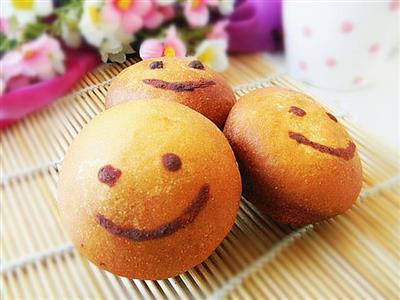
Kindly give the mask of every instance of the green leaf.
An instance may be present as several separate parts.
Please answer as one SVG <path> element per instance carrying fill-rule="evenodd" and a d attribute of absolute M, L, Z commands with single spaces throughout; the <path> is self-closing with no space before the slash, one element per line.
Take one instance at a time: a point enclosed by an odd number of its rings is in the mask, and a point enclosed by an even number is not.
<path fill-rule="evenodd" d="M 41 22 L 38 22 L 34 23 L 28 23 L 24 29 L 20 42 L 20 44 L 24 43 L 30 40 L 37 38 L 49 29 L 49 25 L 45 23 Z"/>
<path fill-rule="evenodd" d="M 0 53 L 4 53 L 13 49 L 16 47 L 16 41 L 8 38 L 2 33 L 0 33 Z"/>
<path fill-rule="evenodd" d="M 54 35 L 59 36 L 61 33 L 61 28 L 65 26 L 74 31 L 78 31 L 78 27 L 79 21 L 83 11 L 82 7 L 83 5 L 82 0 L 63 0 L 63 6 L 59 7 L 55 9 L 54 13 L 56 17 L 55 21 L 51 25 L 50 32 Z"/>

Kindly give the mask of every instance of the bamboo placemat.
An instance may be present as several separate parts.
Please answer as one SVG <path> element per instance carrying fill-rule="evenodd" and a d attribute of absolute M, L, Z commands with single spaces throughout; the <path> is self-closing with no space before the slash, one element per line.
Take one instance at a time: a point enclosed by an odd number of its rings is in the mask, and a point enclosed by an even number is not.
<path fill-rule="evenodd" d="M 56 204 L 56 186 L 59 165 L 69 144 L 87 122 L 104 109 L 104 99 L 109 83 L 123 68 L 135 62 L 134 58 L 124 64 L 118 65 L 104 65 L 82 79 L 73 93 L 1 132 L 1 296 L 7 299 L 215 299 L 223 298 L 238 299 L 290 298 L 297 299 L 399 298 L 400 266 L 399 244 L 400 240 L 399 204 L 400 186 L 399 154 L 384 147 L 377 141 L 339 115 L 339 119 L 346 126 L 356 142 L 363 162 L 364 174 L 363 190 L 356 204 L 345 214 L 319 224 L 306 226 L 296 230 L 276 223 L 262 216 L 251 204 L 243 200 L 234 228 L 217 250 L 202 264 L 177 277 L 156 281 L 133 280 L 115 276 L 99 269 L 80 256 L 72 246 L 59 223 Z M 265 76 L 274 71 L 258 55 L 231 57 L 231 67 L 223 74 L 235 88 L 237 96 L 259 87 L 274 85 L 304 90 L 299 84 L 282 75 Z"/>

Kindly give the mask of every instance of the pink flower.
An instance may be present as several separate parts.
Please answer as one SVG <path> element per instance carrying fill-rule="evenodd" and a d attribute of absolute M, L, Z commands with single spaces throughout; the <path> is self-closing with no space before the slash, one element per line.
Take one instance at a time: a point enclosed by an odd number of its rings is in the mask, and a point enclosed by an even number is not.
<path fill-rule="evenodd" d="M 4 34 L 7 38 L 12 39 L 16 39 L 18 40 L 22 33 L 24 28 L 18 22 L 16 18 L 11 18 L 7 19 L 3 18 L 0 18 L 0 32 Z"/>
<path fill-rule="evenodd" d="M 218 6 L 218 0 L 187 0 L 185 4 L 184 13 L 184 14 L 189 25 L 194 26 L 203 26 L 207 24 L 209 20 L 209 13 L 208 6 Z"/>
<path fill-rule="evenodd" d="M 8 30 L 8 23 L 6 19 L 0 18 L 0 32 L 5 34 Z"/>
<path fill-rule="evenodd" d="M 170 19 L 174 17 L 175 14 L 174 7 L 170 5 L 171 6 L 160 6 L 154 1 L 156 0 L 148 0 L 151 1 L 151 8 L 146 15 L 144 15 L 143 19 L 144 27 L 148 28 L 149 29 L 155 29 L 159 27 L 163 22 Z"/>
<path fill-rule="evenodd" d="M 23 66 L 22 61 L 22 54 L 16 50 L 15 50 L 7 52 L 0 61 L 0 72 L 1 70 L 0 76 L 4 81 L 6 83 L 13 77 L 17 76 L 22 73 Z"/>
<path fill-rule="evenodd" d="M 5 92 L 6 87 L 6 83 L 5 83 L 4 79 L 0 78 L 0 96 L 2 96 Z"/>
<path fill-rule="evenodd" d="M 7 90 L 11 90 L 14 85 L 12 83 L 14 78 L 18 78 L 18 75 L 22 73 L 22 56 L 19 52 L 15 51 L 9 51 L 4 55 L 0 61 L 0 95 L 4 94 Z"/>
<path fill-rule="evenodd" d="M 152 1 L 124 0 L 107 0 L 103 12 L 104 19 L 111 23 L 118 24 L 122 30 L 126 33 L 134 33 L 141 29 L 143 25 L 143 18 L 149 11 L 152 7 Z"/>
<path fill-rule="evenodd" d="M 46 34 L 43 34 L 42 36 L 21 46 L 21 47 L 15 50 L 11 51 L 4 55 L 0 62 L 0 77 L 6 86 L 20 86 L 29 82 L 27 78 L 45 80 L 52 78 L 58 73 L 64 73 L 64 52 L 63 54 L 59 41 L 50 37 Z"/>
<path fill-rule="evenodd" d="M 169 57 L 173 56 L 180 57 L 184 57 L 186 54 L 186 49 L 185 45 L 182 41 L 177 35 L 175 26 L 171 26 L 167 31 L 166 37 L 163 39 L 148 39 L 144 41 L 141 45 L 139 53 L 142 59 L 160 57 L 164 56 Z"/>
<path fill-rule="evenodd" d="M 175 10 L 174 6 L 162 6 L 159 8 L 165 19 L 165 21 L 171 20 L 171 19 L 175 17 Z"/>
<path fill-rule="evenodd" d="M 44 34 L 36 39 L 21 46 L 19 51 L 22 55 L 23 75 L 39 77 L 39 78 L 44 80 L 52 78 L 58 73 L 64 73 L 64 54 L 61 48 L 59 41 L 45 34 Z"/>
<path fill-rule="evenodd" d="M 206 36 L 210 39 L 223 39 L 228 40 L 228 34 L 226 30 L 226 28 L 229 23 L 229 21 L 227 20 L 223 20 L 216 22 L 212 27 L 212 31 Z"/>

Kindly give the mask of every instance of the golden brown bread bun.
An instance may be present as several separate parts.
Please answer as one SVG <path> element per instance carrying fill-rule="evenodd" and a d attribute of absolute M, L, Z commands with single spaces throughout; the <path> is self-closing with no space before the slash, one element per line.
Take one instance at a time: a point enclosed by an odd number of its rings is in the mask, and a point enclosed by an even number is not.
<path fill-rule="evenodd" d="M 238 210 L 241 191 L 240 174 L 232 151 L 227 140 L 214 124 L 198 113 L 178 103 L 162 100 L 147 100 L 124 103 L 102 113 L 91 121 L 79 134 L 70 147 L 63 162 L 58 185 L 58 204 L 62 222 L 78 250 L 98 266 L 115 274 L 138 279 L 161 279 L 179 274 L 200 263 L 208 257 L 230 231 Z"/>
<path fill-rule="evenodd" d="M 185 58 L 163 57 L 161 58 L 144 60 L 129 67 L 119 74 L 111 84 L 106 99 L 106 109 L 122 102 L 141 99 L 151 99 L 156 98 L 175 101 L 190 107 L 205 116 L 222 129 L 230 110 L 235 102 L 235 97 L 231 88 L 221 75 L 204 66 L 194 58 Z"/>
<path fill-rule="evenodd" d="M 253 91 L 242 97 L 233 108 L 227 120 L 224 131 L 234 151 L 242 173 L 244 195 L 263 212 L 279 222 L 296 226 L 317 222 L 344 212 L 351 206 L 359 194 L 362 183 L 362 171 L 359 157 L 354 143 L 346 131 L 337 121 L 335 117 L 306 95 L 293 91 L 280 88 L 265 88 Z"/>

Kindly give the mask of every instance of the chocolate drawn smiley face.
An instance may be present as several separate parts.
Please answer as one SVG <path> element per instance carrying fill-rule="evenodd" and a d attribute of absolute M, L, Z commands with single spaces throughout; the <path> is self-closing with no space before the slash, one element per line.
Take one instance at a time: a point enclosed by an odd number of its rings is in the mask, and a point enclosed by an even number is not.
<path fill-rule="evenodd" d="M 317 151 L 335 156 L 345 160 L 350 160 L 354 157 L 356 149 L 355 145 L 352 141 L 348 141 L 348 144 L 346 148 L 337 147 L 333 147 L 325 145 L 312 141 L 302 134 L 297 132 L 289 131 L 288 134 L 289 138 L 294 139 L 297 143 L 311 147 Z M 295 106 L 291 106 L 288 112 L 293 114 L 299 117 L 303 117 L 307 114 L 304 110 L 300 108 Z M 327 117 L 334 122 L 338 122 L 335 116 L 328 112 L 326 112 Z"/>
<path fill-rule="evenodd" d="M 117 224 L 114 221 L 99 213 L 96 214 L 95 219 L 98 224 L 111 234 L 129 239 L 138 242 L 156 239 L 168 236 L 185 227 L 189 224 L 193 222 L 207 202 L 210 195 L 210 187 L 208 183 L 204 183 L 200 188 L 196 195 L 188 206 L 175 218 L 171 221 L 162 224 L 152 229 L 143 229 L 132 227 L 128 228 Z M 114 186 L 122 174 L 122 171 L 110 165 L 107 165 L 99 169 L 98 178 L 101 183 L 107 184 L 110 188 Z M 162 165 L 167 172 L 178 172 L 182 166 L 182 162 L 179 156 L 173 153 L 166 153 L 161 158 Z"/>
<path fill-rule="evenodd" d="M 142 82 L 155 88 L 173 91 L 178 92 L 182 92 L 193 91 L 197 89 L 201 89 L 206 88 L 210 86 L 216 85 L 216 82 L 213 80 L 202 79 L 196 80 L 175 82 L 171 82 L 152 78 L 154 79 L 143 79 Z M 192 60 L 188 65 L 188 67 L 193 69 L 200 70 L 205 70 L 204 66 L 201 62 L 197 60 Z M 154 61 L 149 64 L 149 68 L 154 70 L 155 69 L 163 69 L 164 65 L 163 61 Z"/>
<path fill-rule="evenodd" d="M 222 130 L 228 115 L 235 102 L 235 96 L 231 87 L 221 74 L 205 66 L 198 60 L 192 58 L 174 57 L 161 57 L 143 60 L 123 70 L 111 83 L 106 96 L 105 105 L 107 109 L 123 102 L 150 99 L 159 99 L 177 102 L 191 108 L 204 116 L 213 122 Z"/>

